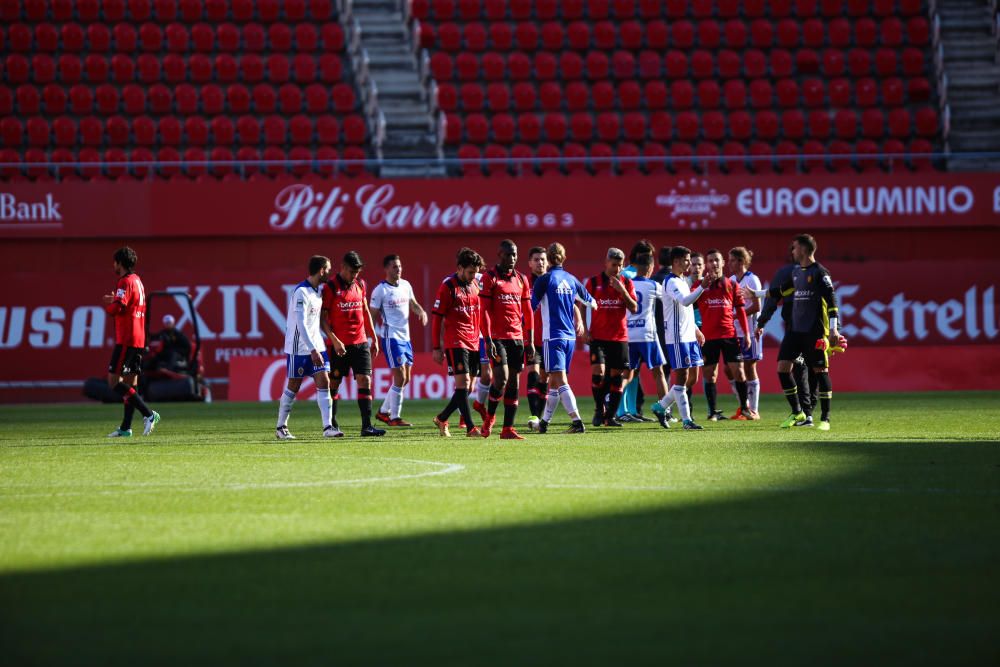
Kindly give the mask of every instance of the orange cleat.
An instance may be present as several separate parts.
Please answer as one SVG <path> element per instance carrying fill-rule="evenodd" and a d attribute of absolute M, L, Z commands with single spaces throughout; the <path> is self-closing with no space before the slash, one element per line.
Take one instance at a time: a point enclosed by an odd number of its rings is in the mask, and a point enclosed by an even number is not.
<path fill-rule="evenodd" d="M 463 416 L 460 416 L 459 425 L 460 428 L 465 428 L 466 426 L 466 424 Z"/>
<path fill-rule="evenodd" d="M 748 421 L 751 419 L 743 413 L 742 408 L 739 408 L 735 414 L 730 418 L 731 420 L 742 421 Z"/>
<path fill-rule="evenodd" d="M 449 425 L 447 421 L 441 421 L 438 417 L 434 417 L 433 422 L 438 429 L 440 437 L 450 437 Z"/>
<path fill-rule="evenodd" d="M 400 418 L 394 418 L 387 422 L 389 426 L 398 427 L 411 427 L 412 423 L 407 422 Z"/>
<path fill-rule="evenodd" d="M 378 411 L 375 416 L 380 421 L 387 424 L 391 424 L 391 420 L 388 414 Z"/>
<path fill-rule="evenodd" d="M 478 427 L 473 427 L 467 431 L 465 436 L 471 438 L 476 437 L 482 437 L 482 433 Z"/>
<path fill-rule="evenodd" d="M 482 435 L 484 438 L 488 438 L 491 435 L 493 426 L 494 426 L 496 419 L 496 415 L 489 415 L 487 412 L 487 415 L 483 422 L 481 429 Z"/>
<path fill-rule="evenodd" d="M 474 400 L 472 407 L 482 418 L 483 422 L 485 423 L 489 417 L 488 412 L 485 405 L 477 400 Z"/>
<path fill-rule="evenodd" d="M 525 440 L 525 438 L 518 433 L 513 427 L 504 427 L 501 432 L 500 439 L 503 440 Z"/>

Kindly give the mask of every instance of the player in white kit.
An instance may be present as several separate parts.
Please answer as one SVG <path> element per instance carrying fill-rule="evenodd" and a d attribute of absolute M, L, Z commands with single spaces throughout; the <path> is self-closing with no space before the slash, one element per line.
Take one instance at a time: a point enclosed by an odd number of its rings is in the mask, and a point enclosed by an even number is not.
<path fill-rule="evenodd" d="M 382 339 L 382 346 L 394 381 L 389 392 L 376 414 L 376 418 L 390 426 L 408 427 L 413 425 L 401 419 L 404 387 L 409 383 L 414 359 L 410 337 L 409 316 L 411 312 L 418 317 L 422 326 L 426 326 L 428 319 L 427 314 L 416 300 L 410 283 L 401 277 L 402 267 L 400 256 L 392 254 L 382 260 L 386 278 L 373 289 L 370 301 L 370 309 L 380 321 L 378 334 Z"/>
<path fill-rule="evenodd" d="M 638 302 L 638 312 L 628 314 L 626 319 L 629 351 L 629 368 L 624 375 L 629 383 L 634 375 L 638 375 L 640 365 L 644 363 L 651 370 L 659 399 L 664 398 L 668 390 L 663 370 L 665 359 L 658 337 L 655 319 L 657 302 L 662 300 L 663 286 L 651 278 L 653 271 L 653 258 L 651 254 L 640 254 L 632 262 L 637 274 L 632 279 Z M 669 428 L 669 421 L 665 412 L 657 415 L 662 428 Z"/>
<path fill-rule="evenodd" d="M 330 260 L 323 256 L 312 256 L 308 263 L 309 277 L 294 288 L 289 296 L 286 328 L 285 347 L 287 370 L 287 385 L 281 397 L 275 435 L 280 440 L 294 439 L 287 426 L 293 403 L 304 378 L 308 376 L 313 378 L 317 389 L 316 398 L 324 428 L 323 437 L 342 437 L 343 433 L 332 425 L 329 380 L 330 363 L 320 325 L 322 305 L 322 290 L 331 270 Z"/>
<path fill-rule="evenodd" d="M 762 335 L 756 335 L 758 318 L 761 306 L 760 300 L 755 297 L 752 301 L 745 301 L 744 309 L 747 316 L 750 332 L 743 332 L 739 320 L 735 321 L 736 336 L 740 339 L 749 338 L 749 346 L 741 340 L 740 346 L 747 385 L 747 396 L 752 415 L 746 415 L 752 419 L 759 419 L 758 408 L 759 408 L 760 382 L 757 370 L 757 362 L 763 358 Z M 750 271 L 753 253 L 745 247 L 733 247 L 729 252 L 728 267 L 732 274 L 731 279 L 743 289 L 757 291 L 762 289 L 760 278 Z"/>

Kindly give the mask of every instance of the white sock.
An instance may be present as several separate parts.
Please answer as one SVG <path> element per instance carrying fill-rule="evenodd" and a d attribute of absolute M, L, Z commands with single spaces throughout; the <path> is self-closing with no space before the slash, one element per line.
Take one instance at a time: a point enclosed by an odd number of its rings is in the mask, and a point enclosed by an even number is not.
<path fill-rule="evenodd" d="M 483 384 L 481 380 L 477 385 L 476 394 L 476 400 L 480 403 L 485 405 L 488 399 L 488 397 L 490 386 L 489 384 Z"/>
<path fill-rule="evenodd" d="M 277 427 L 279 428 L 287 425 L 291 410 L 297 394 L 286 388 L 283 392 L 279 402 L 279 409 Z"/>
<path fill-rule="evenodd" d="M 758 412 L 759 404 L 759 396 L 760 382 L 758 378 L 757 380 L 751 380 L 747 382 L 748 396 L 750 407 L 754 412 Z"/>
<path fill-rule="evenodd" d="M 674 400 L 677 404 L 683 420 L 686 421 L 691 420 L 690 406 L 687 398 L 685 386 L 680 385 L 675 385 L 671 387 L 671 392 L 674 396 Z"/>
<path fill-rule="evenodd" d="M 324 429 L 331 425 L 331 402 L 329 389 L 317 389 L 316 396 L 316 400 L 320 411 Z"/>
<path fill-rule="evenodd" d="M 669 410 L 675 401 L 673 394 L 672 388 L 669 388 L 667 392 L 658 402 L 660 406 L 664 408 L 664 410 Z"/>
<path fill-rule="evenodd" d="M 550 389 L 548 393 L 544 410 L 542 416 L 542 420 L 548 422 L 552 419 L 556 408 L 560 401 L 560 396 L 558 390 Z"/>
<path fill-rule="evenodd" d="M 576 421 L 580 419 L 577 407 L 575 396 L 570 386 L 568 384 L 561 386 L 558 390 L 558 395 L 564 407 L 572 420 Z"/>
<path fill-rule="evenodd" d="M 392 419 L 396 419 L 400 418 L 403 399 L 403 388 L 392 385 L 390 389 L 391 409 L 391 413 L 390 415 Z"/>

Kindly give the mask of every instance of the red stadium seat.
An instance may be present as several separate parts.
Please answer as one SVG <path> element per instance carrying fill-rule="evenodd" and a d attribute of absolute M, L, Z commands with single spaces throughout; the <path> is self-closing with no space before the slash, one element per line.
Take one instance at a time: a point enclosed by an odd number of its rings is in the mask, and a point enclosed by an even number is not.
<path fill-rule="evenodd" d="M 520 115 L 517 122 L 519 139 L 523 142 L 532 143 L 537 143 L 541 137 L 542 124 L 539 118 L 536 114 L 529 113 Z"/>
<path fill-rule="evenodd" d="M 697 94 L 699 107 L 703 109 L 714 109 L 719 108 L 721 104 L 722 92 L 717 82 L 713 80 L 703 80 L 698 83 L 697 88 Z"/>
<path fill-rule="evenodd" d="M 515 133 L 516 125 L 512 116 L 505 113 L 500 113 L 493 116 L 490 121 L 491 135 L 495 142 L 501 144 L 512 144 L 515 139 Z"/>
<path fill-rule="evenodd" d="M 566 140 L 567 134 L 567 124 L 566 119 L 562 114 L 554 113 L 547 113 L 543 120 L 543 126 L 546 139 L 551 142 L 556 143 L 561 143 Z"/>
<path fill-rule="evenodd" d="M 674 82 L 670 87 L 670 96 L 673 108 L 678 109 L 691 109 L 694 105 L 695 93 L 695 89 L 692 83 L 686 80 Z"/>
<path fill-rule="evenodd" d="M 137 145 L 144 146 L 150 146 L 157 143 L 157 123 L 147 116 L 141 116 L 133 119 L 131 124 L 134 138 Z"/>
<path fill-rule="evenodd" d="M 219 145 L 230 145 L 234 143 L 236 131 L 234 123 L 229 116 L 220 116 L 213 118 L 210 124 L 211 135 L 213 143 Z"/>

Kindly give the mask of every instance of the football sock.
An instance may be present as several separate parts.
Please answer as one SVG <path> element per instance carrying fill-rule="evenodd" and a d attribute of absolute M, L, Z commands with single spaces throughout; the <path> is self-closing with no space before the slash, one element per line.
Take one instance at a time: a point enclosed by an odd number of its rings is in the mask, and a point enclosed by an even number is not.
<path fill-rule="evenodd" d="M 126 405 L 131 405 L 133 409 L 137 409 L 144 417 L 149 417 L 152 413 L 151 409 L 147 406 L 143 400 L 138 394 L 135 389 L 120 381 L 113 389 L 122 399 Z"/>
<path fill-rule="evenodd" d="M 464 419 L 467 432 L 475 428 L 475 424 L 472 420 L 470 406 L 468 400 L 468 390 L 460 390 L 456 389 L 455 394 L 457 398 L 457 408 Z"/>
<path fill-rule="evenodd" d="M 746 381 L 734 381 L 734 386 L 739 399 L 739 405 L 741 410 L 745 410 L 749 408 L 748 399 L 748 386 Z"/>
<path fill-rule="evenodd" d="M 392 392 L 393 384 L 386 394 L 378 410 L 379 414 L 390 415 L 392 411 L 392 407 L 394 399 L 394 393 Z"/>
<path fill-rule="evenodd" d="M 814 410 L 818 404 L 818 374 L 811 369 L 808 369 L 809 402 L 812 409 Z"/>
<path fill-rule="evenodd" d="M 637 368 L 634 380 L 635 386 L 632 395 L 633 399 L 630 404 L 634 409 L 634 413 L 638 414 L 642 412 L 642 408 L 644 403 L 645 394 L 641 383 L 639 380 L 638 370 Z M 626 387 L 626 391 L 632 386 L 631 382 Z"/>
<path fill-rule="evenodd" d="M 390 416 L 392 419 L 396 419 L 400 418 L 402 406 L 404 398 L 403 391 L 403 387 L 391 385 L 389 396 L 391 400 L 391 407 Z"/>
<path fill-rule="evenodd" d="M 539 394 L 538 384 L 539 376 L 538 371 L 530 371 L 527 376 L 527 396 L 529 405 L 529 409 L 532 416 L 539 416 L 542 408 L 542 402 L 540 397 L 545 394 Z"/>
<path fill-rule="evenodd" d="M 287 425 L 291 410 L 297 394 L 286 387 L 279 401 L 279 408 L 277 426 L 279 428 Z"/>
<path fill-rule="evenodd" d="M 541 419 L 547 422 L 551 421 L 551 420 L 554 415 L 555 410 L 560 401 L 560 395 L 558 390 L 553 389 L 548 392 L 543 413 Z"/>
<path fill-rule="evenodd" d="M 505 408 L 504 412 L 503 427 L 508 428 L 514 426 L 519 402 L 518 399 L 518 384 L 517 377 L 513 377 L 508 382 L 504 394 L 504 404 Z"/>
<path fill-rule="evenodd" d="M 691 386 L 687 386 L 686 389 L 686 395 L 690 404 L 692 401 L 693 391 L 693 387 Z"/>
<path fill-rule="evenodd" d="M 750 409 L 755 413 L 759 411 L 759 398 L 760 382 L 758 378 L 754 380 L 749 380 L 747 384 L 748 400 Z"/>
<path fill-rule="evenodd" d="M 821 408 L 821 420 L 828 422 L 832 399 L 832 382 L 828 372 L 816 373 L 817 379 L 819 404 Z"/>
<path fill-rule="evenodd" d="M 371 428 L 371 423 L 372 403 L 371 390 L 359 388 L 357 391 L 357 401 L 361 415 L 362 429 Z"/>
<path fill-rule="evenodd" d="M 571 388 L 567 383 L 558 389 L 558 398 L 562 403 L 568 414 L 572 420 L 576 421 L 580 419 L 575 396 Z"/>
<path fill-rule="evenodd" d="M 610 398 L 608 406 L 607 414 L 610 418 L 618 413 L 618 406 L 622 400 L 624 379 L 620 375 L 611 378 L 610 385 Z"/>
<path fill-rule="evenodd" d="M 640 385 L 638 378 L 638 368 L 634 377 L 624 388 L 622 394 L 620 403 L 616 412 L 617 417 L 626 414 L 634 414 L 637 410 L 636 406 L 637 392 Z"/>
<path fill-rule="evenodd" d="M 691 420 L 691 414 L 690 405 L 687 398 L 685 387 L 681 385 L 674 385 L 671 389 L 675 403 L 677 403 L 682 419 L 686 421 Z"/>
<path fill-rule="evenodd" d="M 500 400 L 503 394 L 500 388 L 496 387 L 495 385 L 491 385 L 489 391 L 488 404 L 487 408 L 488 414 L 492 416 L 496 414 Z"/>
<path fill-rule="evenodd" d="M 483 384 L 481 380 L 477 385 L 476 390 L 476 400 L 481 404 L 486 404 L 489 393 L 490 388 L 491 384 Z"/>
<path fill-rule="evenodd" d="M 130 403 L 124 403 L 124 411 L 123 420 L 121 424 L 120 429 L 124 431 L 131 429 L 131 426 L 135 409 Z"/>
<path fill-rule="evenodd" d="M 337 418 L 338 407 L 340 398 L 339 393 L 333 393 L 339 389 L 339 385 L 335 388 L 331 388 L 329 392 L 331 394 L 330 407 L 330 412 L 331 424 L 339 429 Z"/>
<path fill-rule="evenodd" d="M 807 416 L 811 416 L 813 407 L 812 402 L 812 395 L 810 387 L 810 373 L 807 367 L 803 364 L 795 363 L 793 367 L 792 374 L 797 390 L 803 410 Z"/>
<path fill-rule="evenodd" d="M 794 381 L 790 372 L 786 373 L 778 373 L 780 383 L 793 414 L 798 414 L 802 412 L 802 408 L 800 402 L 797 389 Z"/>
<path fill-rule="evenodd" d="M 708 382 L 707 379 L 704 383 L 704 390 L 708 406 L 708 411 L 710 415 L 717 411 L 717 384 L 713 382 Z"/>
<path fill-rule="evenodd" d="M 316 396 L 317 404 L 319 408 L 324 429 L 332 424 L 332 406 L 336 404 L 330 401 L 330 390 L 328 389 L 317 389 Z"/>
<path fill-rule="evenodd" d="M 595 403 L 595 413 L 600 414 L 602 413 L 604 405 L 603 401 L 606 391 L 604 385 L 604 375 L 592 374 L 592 393 Z"/>

